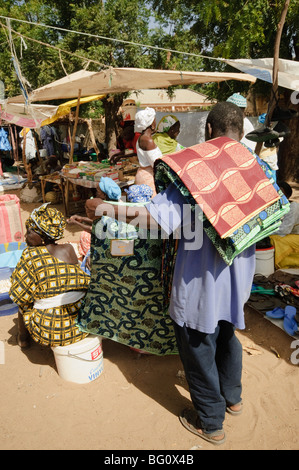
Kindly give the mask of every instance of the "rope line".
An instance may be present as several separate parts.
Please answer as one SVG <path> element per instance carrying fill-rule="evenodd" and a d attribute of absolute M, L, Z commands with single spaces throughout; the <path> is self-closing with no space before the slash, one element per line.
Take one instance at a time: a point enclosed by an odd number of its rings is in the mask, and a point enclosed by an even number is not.
<path fill-rule="evenodd" d="M 41 23 L 31 22 L 26 20 L 22 20 L 15 18 L 11 18 L 4 16 L 0 15 L 0 17 L 5 19 L 9 18 L 10 20 L 33 25 L 41 27 L 53 29 L 70 33 L 72 33 L 100 39 L 110 41 L 117 42 L 134 46 L 142 47 L 144 48 L 157 50 L 179 54 L 182 54 L 188 56 L 199 57 L 214 60 L 222 61 L 223 59 L 188 52 L 180 51 L 172 49 L 164 48 L 157 46 L 147 45 L 140 43 L 107 37 L 79 31 L 71 30 L 64 28 L 52 26 Z M 30 37 L 26 39 L 31 39 Z M 49 45 L 51 47 L 55 47 L 50 45 Z M 41 44 L 48 45 L 43 43 Z M 22 35 L 18 33 L 17 34 Z"/>

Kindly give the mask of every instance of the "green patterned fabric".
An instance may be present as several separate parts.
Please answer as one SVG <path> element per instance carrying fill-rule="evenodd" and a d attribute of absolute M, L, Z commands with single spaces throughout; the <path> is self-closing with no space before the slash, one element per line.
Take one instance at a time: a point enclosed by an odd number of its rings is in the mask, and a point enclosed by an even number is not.
<path fill-rule="evenodd" d="M 92 231 L 91 246 L 92 265 L 90 287 L 78 316 L 78 327 L 85 332 L 102 336 L 142 351 L 158 355 L 178 354 L 175 336 L 172 321 L 165 308 L 161 276 L 163 241 L 158 239 L 150 239 L 147 231 L 141 233 L 126 224 L 122 224 L 113 219 L 103 218 L 94 222 Z M 134 245 L 134 254 L 125 256 L 112 256 L 111 251 L 112 241 L 118 239 L 130 240 Z"/>
<path fill-rule="evenodd" d="M 275 232 L 281 224 L 281 220 L 289 210 L 289 202 L 278 186 L 273 180 L 266 164 L 256 154 L 255 156 L 258 162 L 269 179 L 272 179 L 272 183 L 276 190 L 280 194 L 280 199 L 260 212 L 237 230 L 229 237 L 225 238 L 221 238 L 203 212 L 202 214 L 203 228 L 220 255 L 227 264 L 231 265 L 236 256 L 243 252 L 247 248 Z M 197 203 L 185 185 L 175 172 L 161 158 L 155 162 L 154 168 L 156 191 L 158 193 L 166 189 L 169 184 L 173 183 L 185 198 L 186 203 L 190 204 L 193 210 Z"/>

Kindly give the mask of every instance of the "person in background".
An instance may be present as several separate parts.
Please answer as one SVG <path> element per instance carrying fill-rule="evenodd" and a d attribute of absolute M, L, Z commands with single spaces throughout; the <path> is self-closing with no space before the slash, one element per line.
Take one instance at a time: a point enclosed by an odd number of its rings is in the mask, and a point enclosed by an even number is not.
<path fill-rule="evenodd" d="M 140 167 L 137 171 L 135 179 L 135 184 L 138 185 L 145 184 L 151 187 L 153 191 L 153 197 L 156 193 L 153 174 L 153 168 L 155 160 L 162 157 L 162 153 L 161 151 L 154 141 L 152 137 L 156 129 L 156 113 L 154 109 L 147 107 L 147 108 L 136 113 L 135 120 L 135 132 L 139 132 L 141 134 L 137 142 L 136 149 L 137 147 L 137 154 Z"/>
<path fill-rule="evenodd" d="M 182 145 L 177 142 L 177 138 L 180 132 L 180 122 L 175 116 L 171 115 L 165 115 L 160 121 L 157 127 L 157 132 L 153 136 L 153 140 L 159 148 L 163 155 L 168 154 L 175 152 L 184 148 Z"/>
<path fill-rule="evenodd" d="M 240 108 L 242 110 L 244 118 L 244 134 L 240 142 L 244 144 L 248 147 L 253 151 L 255 151 L 256 143 L 247 139 L 246 138 L 246 134 L 253 131 L 254 127 L 250 120 L 245 116 L 245 110 L 247 106 L 247 99 L 244 97 L 239 93 L 235 93 L 229 97 L 226 101 L 234 104 Z"/>
<path fill-rule="evenodd" d="M 285 236 L 291 234 L 299 234 L 299 206 L 298 202 L 294 201 L 290 201 L 290 211 L 283 217 L 282 222 L 277 232 L 275 232 L 275 235 Z M 287 198 L 290 200 L 292 196 L 293 191 L 291 186 L 287 182 L 283 181 L 277 183 L 280 188 Z"/>
<path fill-rule="evenodd" d="M 28 347 L 30 338 L 42 345 L 61 346 L 68 345 L 79 341 L 87 336 L 78 329 L 76 322 L 78 312 L 89 285 L 89 276 L 83 272 L 79 265 L 75 251 L 71 243 L 60 244 L 56 242 L 63 237 L 66 223 L 64 216 L 61 212 L 46 203 L 33 211 L 26 222 L 26 230 L 25 239 L 28 246 L 24 250 L 20 259 L 11 276 L 11 287 L 9 293 L 10 298 L 19 306 L 18 319 L 18 343 L 20 347 Z"/>
<path fill-rule="evenodd" d="M 119 143 L 120 152 L 117 153 L 109 158 L 110 163 L 114 165 L 122 158 L 129 156 L 137 156 L 137 150 L 136 146 L 138 139 L 140 136 L 140 132 L 134 132 L 134 126 L 130 125 L 123 128 L 121 136 L 121 143 Z M 126 153 L 126 150 L 130 150 L 133 151 L 129 154 Z"/>

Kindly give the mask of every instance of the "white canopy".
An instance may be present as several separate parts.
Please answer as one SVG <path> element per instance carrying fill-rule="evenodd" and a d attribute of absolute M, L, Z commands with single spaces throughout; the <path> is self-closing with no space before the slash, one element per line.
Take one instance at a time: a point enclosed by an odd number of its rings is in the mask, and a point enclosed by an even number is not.
<path fill-rule="evenodd" d="M 223 61 L 235 68 L 243 72 L 251 75 L 266 82 L 272 83 L 273 58 L 263 58 L 261 59 L 241 59 L 231 60 L 223 59 Z M 282 87 L 296 91 L 299 91 L 299 62 L 285 59 L 278 59 L 278 85 Z"/>
<path fill-rule="evenodd" d="M 20 126 L 20 127 L 37 128 L 41 126 L 42 122 L 53 117 L 57 113 L 58 106 L 39 104 L 41 105 L 31 104 L 27 106 L 23 103 L 9 103 L 6 101 L 0 101 L 0 118 L 7 122 Z"/>
<path fill-rule="evenodd" d="M 113 67 L 97 72 L 90 72 L 85 70 L 81 70 L 35 90 L 29 94 L 29 101 L 32 102 L 74 98 L 78 96 L 78 90 L 81 90 L 81 97 L 93 95 L 119 93 L 147 88 L 165 88 L 176 85 L 189 85 L 198 83 L 219 82 L 229 80 L 235 80 L 248 81 L 254 83 L 256 79 L 252 75 L 248 75 L 240 73 L 204 72 L 181 71 L 127 68 L 111 68 Z M 8 99 L 8 102 L 17 103 L 25 102 L 23 96 L 19 96 Z"/>

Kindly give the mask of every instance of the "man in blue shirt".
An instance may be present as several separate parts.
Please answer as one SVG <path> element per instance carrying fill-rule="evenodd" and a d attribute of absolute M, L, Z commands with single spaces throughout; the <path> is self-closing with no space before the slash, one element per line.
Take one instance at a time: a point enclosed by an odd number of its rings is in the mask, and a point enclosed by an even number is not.
<path fill-rule="evenodd" d="M 138 222 L 148 226 L 155 221 L 168 236 L 180 228 L 180 233 L 172 284 L 169 313 L 173 321 L 181 360 L 183 364 L 194 409 L 183 410 L 179 420 L 189 431 L 214 444 L 221 444 L 226 440 L 223 428 L 225 413 L 238 414 L 242 411 L 241 395 L 242 389 L 241 379 L 242 371 L 242 347 L 234 332 L 236 328 L 244 329 L 244 305 L 250 294 L 255 268 L 255 247 L 253 246 L 238 255 L 230 266 L 225 263 L 204 231 L 197 213 L 192 213 L 178 189 L 171 183 L 167 189 L 156 196 L 146 206 L 145 210 L 140 209 Z M 237 106 L 228 102 L 217 104 L 208 115 L 206 126 L 206 140 L 224 136 L 240 141 L 243 134 L 243 114 Z"/>

